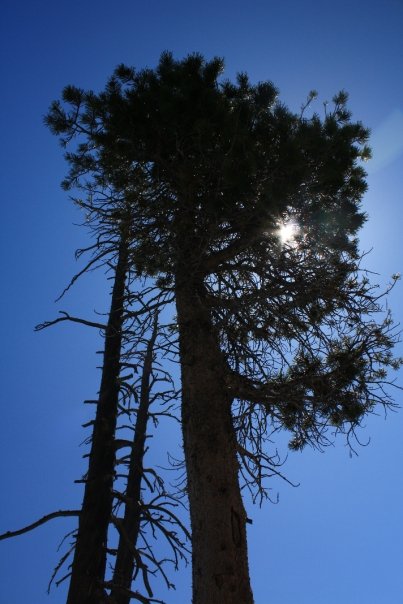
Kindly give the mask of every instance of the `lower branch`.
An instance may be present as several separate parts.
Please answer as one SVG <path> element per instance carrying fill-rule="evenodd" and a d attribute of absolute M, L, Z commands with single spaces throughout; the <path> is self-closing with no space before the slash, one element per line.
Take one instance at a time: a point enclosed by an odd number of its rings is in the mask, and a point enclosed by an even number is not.
<path fill-rule="evenodd" d="M 0 540 L 2 540 L 18 536 L 25 533 L 30 531 L 47 522 L 55 518 L 60 517 L 79 516 L 80 512 L 79 510 L 60 510 L 49 514 L 44 516 L 40 519 L 29 525 L 15 531 L 9 531 L 0 535 Z"/>

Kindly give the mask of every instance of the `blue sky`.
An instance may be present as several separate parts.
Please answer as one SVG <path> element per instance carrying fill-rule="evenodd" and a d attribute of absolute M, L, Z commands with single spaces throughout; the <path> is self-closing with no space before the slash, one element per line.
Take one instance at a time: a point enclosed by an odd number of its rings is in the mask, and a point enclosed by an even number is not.
<path fill-rule="evenodd" d="M 361 235 L 362 250 L 372 250 L 365 263 L 380 283 L 386 284 L 394 272 L 403 272 L 402 243 L 403 84 L 401 73 L 403 54 L 403 0 L 330 2 L 316 0 L 275 2 L 152 0 L 30 2 L 3 0 L 1 30 L 1 165 L 2 220 L 1 251 L 3 293 L 0 300 L 2 323 L 2 420 L 0 424 L 0 465 L 2 484 L 0 531 L 17 528 L 53 510 L 77 507 L 81 503 L 82 487 L 72 482 L 81 476 L 84 431 L 81 427 L 89 411 L 81 402 L 97 394 L 99 376 L 97 350 L 102 346 L 96 334 L 76 326 L 61 325 L 35 335 L 33 325 L 55 316 L 60 309 L 83 315 L 106 309 L 108 285 L 102 274 L 88 276 L 60 303 L 53 302 L 77 268 L 72 252 L 87 241 L 85 232 L 72 224 L 79 220 L 67 196 L 58 186 L 66 170 L 60 147 L 41 123 L 49 105 L 67 83 L 100 90 L 116 65 L 122 62 L 139 67 L 155 65 L 162 50 L 172 50 L 178 59 L 193 51 L 226 58 L 226 75 L 231 78 L 239 71 L 247 71 L 253 81 L 271 79 L 280 90 L 281 99 L 297 111 L 311 89 L 319 90 L 318 106 L 342 88 L 349 92 L 353 116 L 371 128 L 374 159 L 368 165 L 369 190 L 363 204 L 370 217 Z M 273 496 L 279 491 L 280 503 L 248 510 L 254 524 L 249 527 L 250 561 L 256 604 L 398 604 L 403 594 L 402 465 L 403 455 L 403 413 L 369 418 L 361 440 L 372 442 L 351 458 L 342 440 L 323 454 L 309 450 L 290 454 L 283 470 L 299 489 L 273 480 Z M 64 533 L 75 527 L 72 520 L 57 519 L 29 534 L 0 543 L 0 601 L 15 604 L 27 601 L 37 604 L 62 604 L 66 599 L 63 585 L 46 596 L 47 582 L 58 559 L 56 548 Z M 178 590 L 165 596 L 168 603 L 190 602 L 190 571 L 185 569 L 175 579 Z M 398 283 L 388 302 L 397 321 L 403 322 L 402 283 Z M 166 448 L 175 448 L 167 436 Z M 402 395 L 396 390 L 396 400 L 401 403 Z"/>

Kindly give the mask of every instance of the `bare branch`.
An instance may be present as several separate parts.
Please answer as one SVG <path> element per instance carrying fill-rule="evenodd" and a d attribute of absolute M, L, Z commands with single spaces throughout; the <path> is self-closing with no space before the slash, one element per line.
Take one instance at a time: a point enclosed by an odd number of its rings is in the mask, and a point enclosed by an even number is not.
<path fill-rule="evenodd" d="M 33 523 L 23 528 L 19 529 L 15 531 L 9 531 L 0 535 L 0 540 L 11 538 L 25 533 L 30 531 L 47 522 L 55 518 L 59 517 L 80 516 L 80 510 L 61 510 L 49 514 L 45 516 Z"/>
<path fill-rule="evenodd" d="M 72 278 L 70 282 L 54 302 L 58 302 L 67 292 L 80 277 L 88 271 L 102 258 L 106 256 L 111 253 L 111 249 L 106 249 L 98 254 L 98 255 L 90 260 L 81 271 L 80 271 Z"/>
<path fill-rule="evenodd" d="M 101 330 L 106 330 L 107 325 L 95 322 L 94 322 L 79 318 L 70 316 L 67 312 L 63 311 L 58 311 L 62 316 L 54 320 L 50 321 L 46 321 L 35 326 L 34 330 L 39 331 L 56 324 L 60 322 L 67 321 L 78 323 L 87 326 L 97 328 Z"/>

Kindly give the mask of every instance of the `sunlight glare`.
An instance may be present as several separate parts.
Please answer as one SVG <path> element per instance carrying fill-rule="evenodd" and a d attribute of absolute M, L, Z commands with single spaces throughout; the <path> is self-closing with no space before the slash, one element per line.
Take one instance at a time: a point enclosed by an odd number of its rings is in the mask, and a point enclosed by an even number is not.
<path fill-rule="evenodd" d="M 283 223 L 279 225 L 278 232 L 278 236 L 282 244 L 290 244 L 293 240 L 299 230 L 299 226 L 294 222 L 286 222 L 288 223 Z"/>

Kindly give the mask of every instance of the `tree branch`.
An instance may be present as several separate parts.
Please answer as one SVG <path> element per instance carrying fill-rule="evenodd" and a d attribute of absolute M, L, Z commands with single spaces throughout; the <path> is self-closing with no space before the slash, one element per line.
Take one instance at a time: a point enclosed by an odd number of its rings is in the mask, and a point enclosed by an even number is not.
<path fill-rule="evenodd" d="M 232 242 L 226 247 L 207 256 L 203 263 L 203 270 L 206 275 L 213 272 L 224 262 L 232 259 L 239 253 L 243 251 L 254 243 L 261 237 L 265 227 L 261 224 L 258 224 L 247 230 L 239 237 Z"/>
<path fill-rule="evenodd" d="M 46 321 L 35 326 L 34 330 L 39 331 L 56 324 L 60 322 L 67 321 L 73 322 L 100 329 L 105 330 L 107 326 L 103 324 L 86 320 L 79 318 L 70 316 L 67 312 L 63 311 L 59 311 L 59 314 L 63 315 L 63 316 L 51 321 Z"/>
<path fill-rule="evenodd" d="M 51 520 L 57 517 L 80 516 L 80 510 L 61 510 L 59 511 L 53 512 L 45 516 L 33 523 L 27 526 L 22 528 L 15 531 L 9 531 L 3 534 L 0 534 L 0 540 L 11 538 L 26 533 Z"/>

